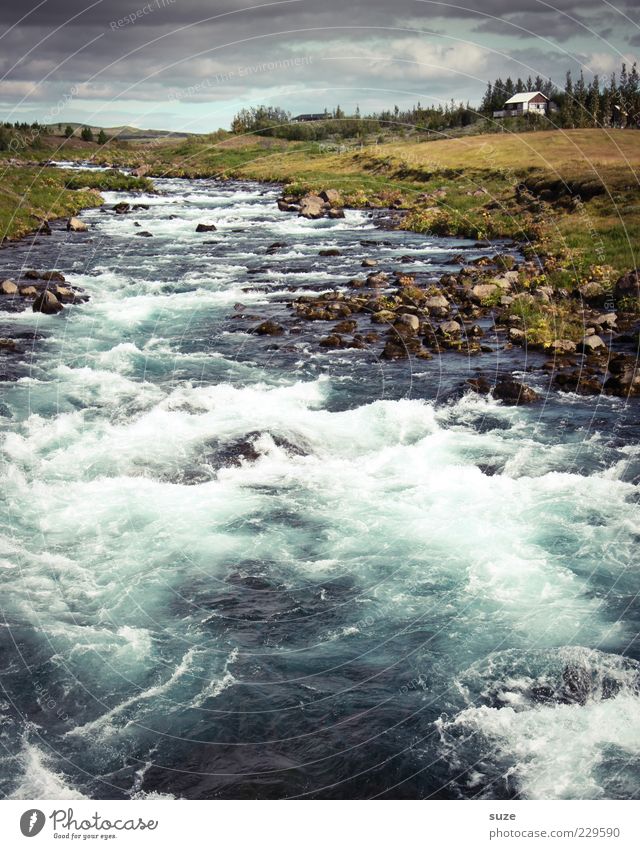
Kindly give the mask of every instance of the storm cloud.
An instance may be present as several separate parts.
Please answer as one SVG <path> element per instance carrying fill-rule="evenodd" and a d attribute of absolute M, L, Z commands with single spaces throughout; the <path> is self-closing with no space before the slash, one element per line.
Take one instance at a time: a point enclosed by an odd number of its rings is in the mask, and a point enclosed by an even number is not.
<path fill-rule="evenodd" d="M 6 120 L 85 121 L 109 126 L 122 123 L 199 131 L 226 126 L 237 109 L 259 103 L 277 104 L 292 111 L 314 111 L 340 103 L 343 108 L 379 109 L 390 105 L 465 100 L 478 103 L 488 78 L 547 75 L 560 84 L 567 69 L 598 74 L 635 59 L 640 41 L 636 0 L 612 4 L 605 0 L 523 0 L 446 3 L 433 0 L 339 0 L 280 0 L 252 5 L 241 0 L 93 0 L 41 0 L 21 10 L 3 0 L 0 10 L 0 108 Z"/>

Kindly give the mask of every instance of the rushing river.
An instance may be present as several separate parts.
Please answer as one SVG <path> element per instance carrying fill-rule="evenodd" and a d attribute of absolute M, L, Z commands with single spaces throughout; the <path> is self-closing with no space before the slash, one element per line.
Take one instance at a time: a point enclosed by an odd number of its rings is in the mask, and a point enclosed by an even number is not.
<path fill-rule="evenodd" d="M 443 274 L 456 254 L 480 255 L 472 243 L 381 230 L 368 212 L 348 211 L 344 220 L 307 221 L 277 210 L 274 191 L 257 185 L 158 180 L 162 194 L 145 197 L 107 195 L 108 206 L 123 199 L 150 205 L 125 216 L 96 210 L 84 214 L 90 234 L 55 233 L 35 246 L 23 243 L 0 252 L 3 276 L 16 276 L 22 268 L 59 269 L 92 298 L 53 317 L 27 312 L 0 315 L 1 335 L 22 338 L 26 350 L 2 390 L 2 485 L 0 687 L 0 793 L 13 798 L 277 797 L 624 798 L 640 796 L 640 727 L 637 542 L 638 406 L 615 398 L 583 398 L 551 392 L 532 407 L 508 407 L 460 388 L 477 368 L 515 367 L 497 347 L 472 359 L 452 352 L 430 361 L 383 362 L 378 350 L 319 350 L 315 325 L 279 338 L 258 337 L 245 331 L 264 317 L 290 314 L 283 297 L 346 282 L 370 255 L 384 268 Z M 215 222 L 217 232 L 195 233 L 200 221 Z M 340 248 L 340 257 L 318 257 L 325 248 Z M 541 371 L 526 378 L 540 389 Z M 265 255 L 275 240 L 288 246 Z"/>

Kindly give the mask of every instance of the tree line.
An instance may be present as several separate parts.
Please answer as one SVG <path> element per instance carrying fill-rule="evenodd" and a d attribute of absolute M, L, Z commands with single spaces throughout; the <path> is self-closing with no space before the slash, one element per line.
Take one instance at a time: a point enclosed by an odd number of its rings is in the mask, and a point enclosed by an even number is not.
<path fill-rule="evenodd" d="M 42 136 L 50 135 L 51 131 L 49 126 L 36 121 L 32 123 L 15 121 L 17 122 L 0 122 L 0 151 L 23 149 L 29 147 L 37 150 L 42 144 Z M 88 142 L 96 141 L 100 145 L 106 144 L 110 139 L 102 128 L 96 137 L 91 127 L 84 126 L 79 133 L 81 140 Z M 76 133 L 70 125 L 66 125 L 63 134 L 68 139 Z M 58 130 L 62 133 L 62 125 L 58 123 Z"/>
<path fill-rule="evenodd" d="M 548 118 L 534 114 L 506 120 L 518 122 L 525 128 L 529 125 L 567 128 L 590 127 L 640 127 L 640 79 L 635 62 L 629 70 L 625 64 L 602 85 L 597 74 L 587 83 L 582 72 L 574 82 L 571 72 L 567 72 L 564 88 L 560 90 L 552 80 L 539 76 L 513 80 L 509 77 L 489 82 L 479 106 L 473 107 L 468 103 L 451 102 L 426 107 L 420 104 L 402 110 L 397 106 L 362 116 L 358 107 L 353 115 L 346 115 L 339 105 L 331 111 L 324 108 L 323 119 L 298 122 L 282 107 L 262 105 L 240 110 L 233 119 L 231 129 L 236 134 L 252 133 L 297 141 L 320 141 L 330 138 L 361 138 L 391 127 L 401 135 L 406 129 L 437 132 L 467 127 L 481 122 L 481 130 L 490 131 L 497 125 L 488 121 L 514 94 L 527 91 L 540 91 L 558 107 Z"/>

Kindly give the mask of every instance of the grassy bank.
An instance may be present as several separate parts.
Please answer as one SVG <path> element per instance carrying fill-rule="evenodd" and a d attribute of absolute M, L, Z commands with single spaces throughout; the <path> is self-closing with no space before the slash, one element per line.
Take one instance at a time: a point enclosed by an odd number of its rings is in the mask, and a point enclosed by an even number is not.
<path fill-rule="evenodd" d="M 103 203 L 99 190 L 139 190 L 153 188 L 149 179 L 129 177 L 114 172 L 66 171 L 54 168 L 9 166 L 2 169 L 0 181 L 0 240 L 20 238 L 37 229 L 43 221 L 71 216 L 84 209 L 98 206 Z"/>

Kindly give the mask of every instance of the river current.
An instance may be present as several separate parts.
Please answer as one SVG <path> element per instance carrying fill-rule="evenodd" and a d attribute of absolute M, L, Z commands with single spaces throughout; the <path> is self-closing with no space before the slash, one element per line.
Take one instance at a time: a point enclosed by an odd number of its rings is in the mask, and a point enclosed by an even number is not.
<path fill-rule="evenodd" d="M 345 219 L 308 221 L 276 209 L 277 190 L 253 184 L 159 179 L 157 196 L 106 195 L 108 208 L 122 199 L 149 206 L 124 216 L 95 209 L 83 214 L 90 234 L 62 232 L 0 251 L 4 277 L 16 277 L 24 268 L 57 269 L 91 296 L 55 317 L 28 312 L 0 314 L 1 335 L 21 339 L 25 351 L 2 386 L 0 412 L 3 483 L 0 546 L 0 794 L 12 798 L 639 798 L 640 720 L 637 572 L 638 402 L 546 392 L 537 405 L 513 408 L 464 390 L 464 380 L 479 369 L 529 368 L 535 357 L 517 362 L 497 346 L 473 358 L 449 352 L 431 361 L 384 362 L 374 350 L 319 350 L 316 326 L 273 339 L 245 332 L 263 318 L 289 314 L 283 298 L 347 282 L 369 255 L 385 268 L 441 274 L 482 253 L 473 243 L 384 230 L 367 211 L 347 211 Z M 216 232 L 195 233 L 201 221 L 216 223 Z M 266 248 L 278 240 L 287 246 L 268 256 Z M 338 257 L 317 256 L 328 247 L 341 250 Z M 535 370 L 526 381 L 540 389 Z"/>

